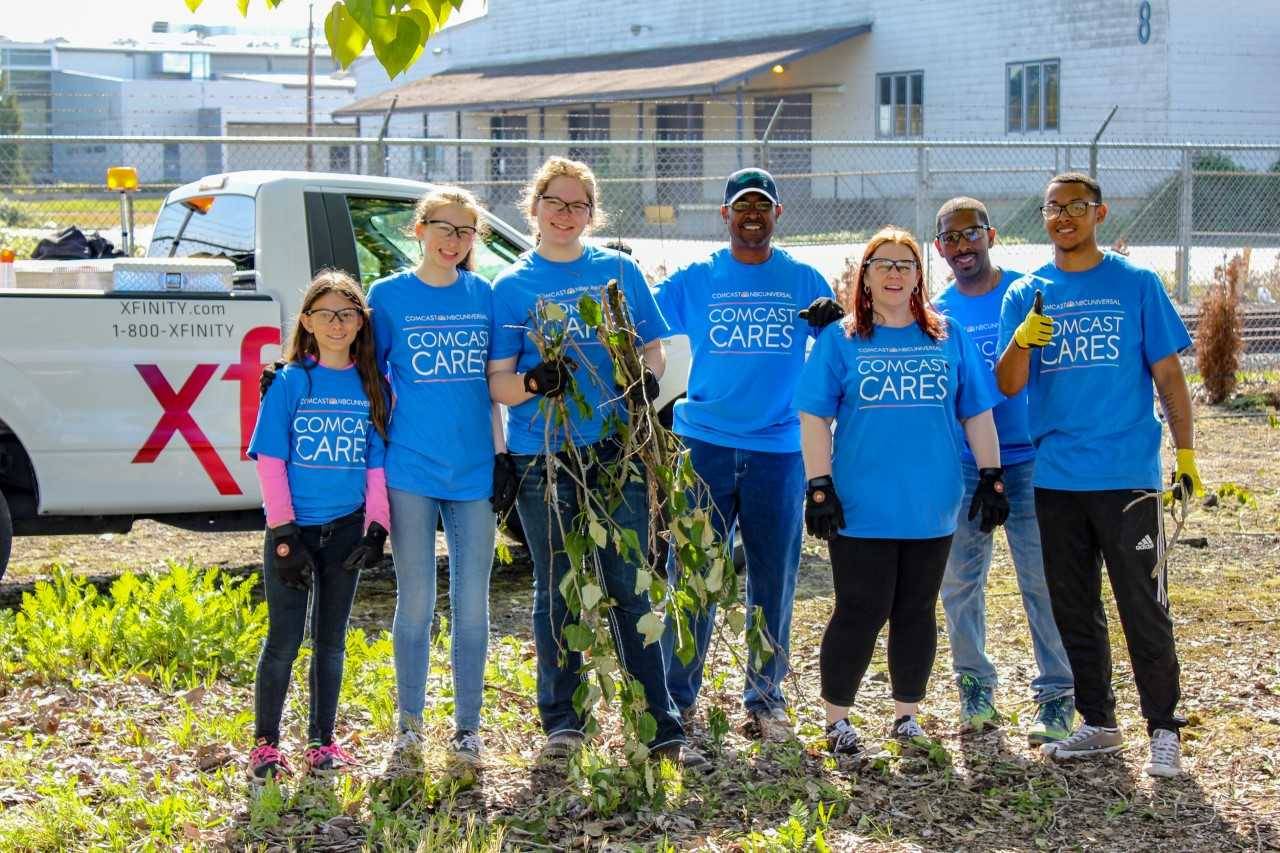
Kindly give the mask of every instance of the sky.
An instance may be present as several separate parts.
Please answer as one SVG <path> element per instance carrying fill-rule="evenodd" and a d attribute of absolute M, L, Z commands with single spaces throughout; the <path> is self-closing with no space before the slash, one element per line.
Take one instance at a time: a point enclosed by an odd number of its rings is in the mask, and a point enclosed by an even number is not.
<path fill-rule="evenodd" d="M 231 25 L 258 33 L 282 35 L 305 35 L 308 13 L 308 0 L 283 0 L 275 10 L 269 9 L 264 0 L 250 0 L 248 18 L 241 18 L 235 0 L 205 0 L 196 13 L 189 12 L 183 0 L 22 0 L 0 0 L 0 34 L 16 41 L 39 41 L 60 36 L 72 41 L 109 42 L 117 38 L 138 37 L 150 33 L 153 21 L 168 20 L 176 31 L 182 24 Z M 315 0 L 316 38 L 323 40 L 323 22 L 333 0 Z M 478 0 L 468 0 L 459 19 L 481 11 L 483 4 Z"/>

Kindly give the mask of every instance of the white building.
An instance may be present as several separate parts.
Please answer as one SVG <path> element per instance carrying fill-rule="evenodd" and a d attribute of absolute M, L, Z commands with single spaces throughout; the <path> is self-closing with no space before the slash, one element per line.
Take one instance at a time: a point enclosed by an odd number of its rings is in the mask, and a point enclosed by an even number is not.
<path fill-rule="evenodd" d="M 757 8 L 726 0 L 649 0 L 488 0 L 485 16 L 445 30 L 433 39 L 418 64 L 392 86 L 377 63 L 366 56 L 353 65 L 357 98 L 334 114 L 357 119 L 363 135 L 375 135 L 394 96 L 389 136 L 553 139 L 580 141 L 570 152 L 604 164 L 606 173 L 642 177 L 645 203 L 690 208 L 713 206 L 725 174 L 758 156 L 752 145 L 663 150 L 663 140 L 754 140 L 761 136 L 780 99 L 785 104 L 773 131 L 773 140 L 901 139 L 1089 140 L 1118 105 L 1105 139 L 1146 141 L 1237 140 L 1280 142 L 1280 14 L 1274 0 L 1143 0 L 1091 0 L 1069 4 L 1056 0 L 847 0 L 838 4 L 779 0 Z M 500 210 L 543 151 L 496 145 L 481 149 L 393 149 L 393 172 L 475 183 Z M 849 151 L 802 147 L 776 149 L 770 164 L 776 173 L 803 176 L 787 181 L 783 193 L 807 199 L 841 198 Z M 642 139 L 656 142 L 649 156 L 591 149 L 592 140 Z M 914 154 L 901 151 L 880 154 L 884 171 L 915 169 Z"/>
<path fill-rule="evenodd" d="M 102 44 L 74 44 L 59 39 L 43 43 L 22 43 L 0 40 L 0 67 L 6 87 L 17 95 L 24 133 L 85 136 L 298 135 L 305 134 L 307 50 L 286 40 L 227 35 L 201 36 L 195 33 L 153 33 L 140 40 L 124 39 Z M 178 183 L 223 170 L 262 166 L 261 152 L 229 146 L 168 144 L 124 145 L 90 141 L 80 144 L 27 145 L 23 150 L 28 174 L 36 181 L 100 183 L 108 165 L 136 164 L 144 183 Z M 350 136 L 354 126 L 335 124 L 331 111 L 352 99 L 356 82 L 338 71 L 326 48 L 317 50 L 314 111 L 317 136 Z M 312 146 L 317 168 L 350 169 L 351 146 Z M 271 167 L 301 169 L 306 155 L 303 145 L 271 149 Z"/>

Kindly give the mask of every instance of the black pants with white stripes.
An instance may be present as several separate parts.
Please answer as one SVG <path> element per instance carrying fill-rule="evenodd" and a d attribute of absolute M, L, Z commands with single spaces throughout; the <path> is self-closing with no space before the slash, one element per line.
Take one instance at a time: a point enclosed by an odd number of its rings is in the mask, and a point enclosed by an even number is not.
<path fill-rule="evenodd" d="M 1104 561 L 1127 643 L 1142 712 L 1150 731 L 1162 727 L 1176 732 L 1186 722 L 1174 713 L 1180 696 L 1178 663 L 1168 605 L 1165 569 L 1154 579 L 1151 574 L 1165 547 L 1160 494 L 1144 490 L 1069 491 L 1035 488 L 1035 501 L 1044 559 L 1044 569 L 1054 616 L 1074 674 L 1076 707 L 1087 724 L 1111 727 L 1116 725 L 1111 650 L 1101 588 L 1101 571 Z"/>

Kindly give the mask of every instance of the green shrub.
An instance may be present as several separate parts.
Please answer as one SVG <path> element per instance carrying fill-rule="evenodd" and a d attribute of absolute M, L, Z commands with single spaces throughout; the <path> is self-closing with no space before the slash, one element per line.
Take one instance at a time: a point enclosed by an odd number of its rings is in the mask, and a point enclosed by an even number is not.
<path fill-rule="evenodd" d="M 168 574 L 140 576 L 128 573 L 117 578 L 105 596 L 81 578 L 58 566 L 51 581 L 38 583 L 33 593 L 24 594 L 22 606 L 13 619 L 0 621 L 0 660 L 10 675 L 26 675 L 52 681 L 72 678 L 80 670 L 95 671 L 111 677 L 138 672 L 158 680 L 166 689 L 224 679 L 241 685 L 253 678 L 256 652 L 267 630 L 266 604 L 253 602 L 252 591 L 257 578 L 253 576 L 238 580 L 223 576 L 216 568 L 202 570 L 171 563 Z"/>

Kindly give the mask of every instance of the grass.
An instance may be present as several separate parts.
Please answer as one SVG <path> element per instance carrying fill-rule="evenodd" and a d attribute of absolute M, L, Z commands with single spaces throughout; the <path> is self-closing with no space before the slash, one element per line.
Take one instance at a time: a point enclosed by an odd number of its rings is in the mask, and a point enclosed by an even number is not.
<path fill-rule="evenodd" d="M 1254 850 L 1280 847 L 1280 660 L 1271 651 L 1280 645 L 1280 469 L 1280 428 L 1223 410 L 1201 424 L 1198 437 L 1204 479 L 1223 496 L 1215 508 L 1194 511 L 1183 535 L 1208 539 L 1209 548 L 1176 547 L 1171 559 L 1171 597 L 1182 667 L 1186 780 L 1156 783 L 1139 773 L 1146 747 L 1119 622 L 1108 602 L 1120 719 L 1131 746 L 1118 756 L 1078 766 L 1051 765 L 1026 748 L 1023 729 L 1035 710 L 1026 688 L 1036 672 L 1013 572 L 1001 538 L 988 591 L 990 652 L 1003 678 L 997 702 L 1010 721 L 1000 732 L 962 738 L 957 733 L 945 631 L 925 704 L 930 754 L 910 757 L 881 742 L 892 707 L 880 652 L 855 711 L 877 755 L 859 774 L 840 771 L 823 755 L 815 653 L 832 603 L 829 567 L 818 543 L 806 541 L 792 639 L 795 674 L 788 687 L 798 719 L 799 743 L 763 746 L 739 735 L 741 675 L 730 666 L 728 649 L 712 649 L 698 743 L 716 764 L 708 778 L 681 778 L 670 765 L 640 771 L 622 764 L 617 717 L 605 715 L 604 736 L 562 776 L 533 769 L 539 745 L 527 575 L 507 570 L 496 575 L 483 723 L 488 766 L 477 776 L 461 773 L 446 760 L 453 712 L 445 613 L 433 642 L 426 714 L 429 767 L 421 779 L 388 780 L 378 770 L 394 732 L 394 673 L 388 628 L 392 596 L 384 583 L 362 583 L 339 710 L 339 736 L 365 764 L 346 779 L 271 786 L 252 797 L 241 774 L 252 731 L 252 671 L 265 618 L 254 584 L 177 564 L 159 573 L 122 576 L 109 594 L 97 595 L 60 569 L 15 612 L 0 613 L 0 850 L 271 848 L 482 851 L 581 848 L 742 851 L 984 849 Z M 305 739 L 307 647 L 303 647 L 285 714 L 283 746 L 296 766 Z"/>

